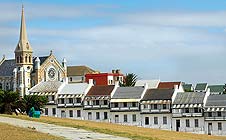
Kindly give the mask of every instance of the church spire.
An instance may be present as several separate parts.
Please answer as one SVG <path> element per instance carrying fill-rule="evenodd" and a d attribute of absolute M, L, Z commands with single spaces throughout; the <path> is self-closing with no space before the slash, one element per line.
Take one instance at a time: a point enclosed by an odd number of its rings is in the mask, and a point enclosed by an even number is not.
<path fill-rule="evenodd" d="M 22 4 L 22 10 L 21 19 L 20 34 L 19 41 L 16 49 L 15 52 L 19 52 L 23 51 L 32 52 L 32 48 L 30 46 L 27 35 L 26 26 L 25 18 L 24 13 L 24 7 Z"/>

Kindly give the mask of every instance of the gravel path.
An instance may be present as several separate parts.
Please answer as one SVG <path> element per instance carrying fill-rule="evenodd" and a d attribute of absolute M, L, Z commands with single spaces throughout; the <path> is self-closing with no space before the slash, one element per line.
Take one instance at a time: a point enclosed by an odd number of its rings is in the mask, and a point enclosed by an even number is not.
<path fill-rule="evenodd" d="M 16 126 L 27 128 L 29 127 L 32 128 L 34 127 L 37 131 L 44 133 L 48 133 L 55 136 L 61 136 L 71 140 L 129 140 L 131 139 L 120 137 L 114 136 L 106 134 L 98 133 L 81 129 L 66 127 L 50 124 L 38 122 L 31 121 L 5 117 L 0 117 L 0 122 L 5 123 Z"/>

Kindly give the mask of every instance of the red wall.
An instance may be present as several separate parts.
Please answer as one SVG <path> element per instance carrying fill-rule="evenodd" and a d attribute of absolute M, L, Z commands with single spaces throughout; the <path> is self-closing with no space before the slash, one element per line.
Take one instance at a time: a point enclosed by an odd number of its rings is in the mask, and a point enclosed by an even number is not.
<path fill-rule="evenodd" d="M 85 74 L 87 84 L 89 81 L 89 79 L 93 79 L 96 83 L 96 85 L 108 85 L 108 78 L 107 80 L 108 75 L 98 74 L 97 74 L 93 75 L 95 74 L 91 75 L 87 74 L 86 76 Z"/>

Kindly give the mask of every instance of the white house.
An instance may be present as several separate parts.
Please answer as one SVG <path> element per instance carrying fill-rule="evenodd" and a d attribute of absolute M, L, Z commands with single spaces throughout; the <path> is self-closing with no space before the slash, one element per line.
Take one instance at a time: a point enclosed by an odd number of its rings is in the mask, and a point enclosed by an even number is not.
<path fill-rule="evenodd" d="M 203 134 L 205 133 L 204 122 L 203 109 L 203 105 L 205 101 L 209 95 L 209 91 L 207 92 L 181 92 L 177 93 L 174 100 L 173 99 L 172 114 L 172 130 L 177 131 L 189 132 Z"/>
<path fill-rule="evenodd" d="M 94 85 L 96 86 L 92 86 L 92 87 L 89 91 L 86 96 L 85 96 L 83 109 L 84 111 L 83 115 L 85 120 L 91 120 L 105 122 L 109 122 L 110 118 L 110 101 L 112 93 L 115 92 L 115 91 L 118 86 L 119 85 Z"/>
<path fill-rule="evenodd" d="M 129 87 L 118 87 L 113 95 L 111 99 L 111 105 L 110 112 L 111 110 L 110 122 L 112 123 L 116 123 L 128 125 L 132 125 L 141 126 L 140 109 L 140 101 L 143 97 L 148 87 L 146 83 L 145 86 Z"/>
<path fill-rule="evenodd" d="M 206 100 L 204 108 L 205 126 L 205 133 L 211 135 L 226 135 L 226 95 L 224 94 L 214 94 L 209 96 L 208 96 L 207 100 Z"/>
<path fill-rule="evenodd" d="M 92 82 L 91 80 L 89 84 L 85 83 L 81 83 L 67 84 L 60 88 L 57 95 L 58 95 L 57 100 L 57 117 L 67 118 L 82 119 L 83 119 L 84 115 L 83 114 L 83 100 L 85 96 L 88 93 L 89 89 L 93 86 Z"/>
<path fill-rule="evenodd" d="M 152 128 L 163 129 L 167 130 L 171 130 L 171 122 L 172 118 L 171 107 L 171 99 L 175 91 L 176 92 L 177 92 L 177 88 L 176 90 L 172 89 L 148 89 L 145 94 L 141 101 L 141 123 L 143 127 Z"/>

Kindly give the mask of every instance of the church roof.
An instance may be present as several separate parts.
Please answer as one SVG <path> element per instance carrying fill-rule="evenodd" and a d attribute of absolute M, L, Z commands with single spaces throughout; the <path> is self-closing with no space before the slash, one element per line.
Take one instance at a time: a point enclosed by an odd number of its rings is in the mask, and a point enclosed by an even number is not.
<path fill-rule="evenodd" d="M 82 76 L 86 74 L 89 74 L 96 73 L 98 72 L 86 66 L 68 66 L 67 69 L 67 75 L 70 76 Z"/>
<path fill-rule="evenodd" d="M 13 76 L 13 71 L 16 66 L 16 64 L 15 59 L 11 59 L 9 60 L 5 60 L 0 66 L 0 76 Z"/>

